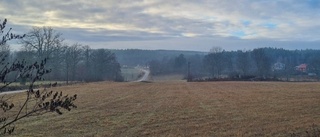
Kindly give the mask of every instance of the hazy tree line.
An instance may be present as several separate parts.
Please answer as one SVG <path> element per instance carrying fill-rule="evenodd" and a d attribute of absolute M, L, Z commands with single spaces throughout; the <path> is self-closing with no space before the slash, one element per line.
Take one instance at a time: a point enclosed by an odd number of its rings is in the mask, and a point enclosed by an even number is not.
<path fill-rule="evenodd" d="M 316 75 L 320 75 L 320 50 L 289 50 L 273 48 L 259 48 L 254 50 L 246 51 L 224 51 L 222 50 L 210 53 L 204 57 L 203 63 L 206 70 L 210 75 L 212 77 L 217 77 L 226 76 L 230 77 L 252 76 L 264 79 L 267 78 L 288 77 L 296 75 L 307 75 L 311 73 Z M 302 65 L 300 64 L 307 64 L 307 71 L 300 71 L 296 70 L 296 66 Z M 284 64 L 282 68 L 275 68 L 276 63 Z"/>
<path fill-rule="evenodd" d="M 142 66 L 146 65 L 151 61 L 155 61 L 169 60 L 170 58 L 174 58 L 179 55 L 182 54 L 186 57 L 192 56 L 197 54 L 201 55 L 205 55 L 206 54 L 205 52 L 189 51 L 185 51 L 165 50 L 150 50 L 130 49 L 126 49 L 124 50 L 110 50 L 114 53 L 115 53 L 120 64 L 126 65 L 130 67 L 133 67 L 137 65 L 142 65 Z"/>
<path fill-rule="evenodd" d="M 212 48 L 209 53 L 205 55 L 197 54 L 185 56 L 182 54 L 172 57 L 165 57 L 161 59 L 156 59 L 149 62 L 150 70 L 153 75 L 170 74 L 176 73 L 181 74 L 187 74 L 187 63 L 190 62 L 190 70 L 193 77 L 200 78 L 206 77 L 217 78 L 233 77 L 242 78 L 246 77 L 266 79 L 267 78 L 288 78 L 292 76 L 302 75 L 306 75 L 310 74 L 320 76 L 320 50 L 289 50 L 274 48 L 260 48 L 252 50 L 244 51 L 240 50 L 236 51 L 226 51 L 221 48 Z M 307 64 L 307 71 L 300 71 L 296 70 L 296 66 L 302 65 L 300 64 Z M 282 68 L 275 68 L 276 63 L 283 64 Z"/>
<path fill-rule="evenodd" d="M 180 74 L 187 75 L 188 67 L 187 67 L 189 62 L 191 65 L 190 64 L 191 67 L 189 68 L 192 73 L 192 75 L 196 76 L 200 76 L 202 74 L 204 69 L 200 66 L 203 66 L 202 62 L 204 55 L 200 54 L 187 55 L 181 54 L 180 55 L 169 57 L 164 57 L 161 59 L 155 59 L 148 62 L 148 65 L 150 69 L 152 75 L 156 75 L 175 74 Z"/>
<path fill-rule="evenodd" d="M 19 42 L 22 46 L 21 50 L 17 51 L 11 51 L 9 45 L 6 44 L 1 46 L 0 51 L 6 53 L 11 59 L 7 61 L 19 60 L 23 60 L 29 63 L 38 62 L 46 58 L 48 59 L 46 67 L 52 70 L 52 72 L 43 77 L 47 80 L 68 81 L 94 81 L 109 80 L 122 81 L 123 79 L 121 75 L 120 65 L 117 61 L 115 54 L 108 50 L 104 49 L 92 49 L 88 46 L 77 43 L 71 44 L 65 43 L 61 33 L 57 32 L 53 28 L 49 27 L 33 27 Z M 21 79 L 22 83 L 29 80 L 25 79 Z"/>

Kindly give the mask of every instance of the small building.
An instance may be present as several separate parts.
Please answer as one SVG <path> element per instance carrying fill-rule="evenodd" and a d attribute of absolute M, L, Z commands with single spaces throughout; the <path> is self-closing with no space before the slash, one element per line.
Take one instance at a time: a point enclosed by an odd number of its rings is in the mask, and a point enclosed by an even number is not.
<path fill-rule="evenodd" d="M 274 64 L 272 68 L 273 70 L 274 71 L 278 71 L 286 69 L 285 68 L 285 64 L 278 62 Z"/>
<path fill-rule="evenodd" d="M 295 67 L 295 69 L 296 71 L 305 72 L 307 71 L 307 64 L 300 64 L 300 65 Z"/>

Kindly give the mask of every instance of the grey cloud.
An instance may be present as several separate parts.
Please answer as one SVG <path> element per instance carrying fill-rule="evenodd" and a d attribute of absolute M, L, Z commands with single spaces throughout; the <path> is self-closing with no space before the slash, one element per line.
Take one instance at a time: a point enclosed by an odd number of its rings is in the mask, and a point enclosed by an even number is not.
<path fill-rule="evenodd" d="M 77 29 L 57 28 L 58 31 L 63 33 L 63 37 L 65 37 L 65 38 L 73 41 L 84 42 L 101 42 L 120 41 L 136 41 L 155 40 L 161 40 L 169 38 L 169 37 L 164 36 L 155 34 L 151 34 L 143 32 L 127 32 L 126 35 L 123 35 L 123 32 L 117 31 L 113 31 L 107 30 L 109 31 L 104 30 L 98 31 L 93 32 L 81 29 Z"/>
<path fill-rule="evenodd" d="M 72 0 L 68 1 L 60 0 L 50 0 L 42 1 L 30 0 L 26 1 L 14 0 L 4 0 L 0 2 L 0 16 L 8 18 L 12 25 L 19 30 L 27 31 L 31 26 L 38 25 L 55 25 L 54 27 L 63 33 L 65 38 L 71 41 L 87 42 L 94 43 L 106 43 L 106 45 L 125 43 L 124 45 L 130 45 L 162 44 L 177 48 L 195 48 L 190 44 L 199 45 L 206 45 L 202 47 L 210 47 L 215 44 L 230 47 L 237 50 L 237 44 L 241 47 L 248 47 L 248 45 L 258 46 L 269 41 L 278 41 L 275 45 L 280 47 L 286 45 L 296 47 L 294 43 L 298 44 L 313 45 L 312 41 L 316 41 L 320 39 L 320 26 L 318 22 L 320 21 L 320 14 L 319 2 L 316 0 L 299 1 L 295 0 L 276 0 L 272 1 L 262 0 L 199 0 L 195 1 L 191 0 L 177 0 L 173 1 L 155 0 L 138 0 L 134 1 L 130 0 L 94 0 L 90 1 L 80 0 Z M 243 32 L 246 36 L 240 37 L 252 40 L 233 40 L 225 37 L 235 36 L 233 32 Z M 118 30 L 109 28 L 103 26 L 109 24 L 120 24 L 123 28 Z M 269 23 L 278 25 L 273 29 L 269 29 L 262 25 Z M 279 42 L 281 40 L 292 41 L 295 43 Z M 244 26 L 243 21 L 248 21 L 251 23 Z M 253 42 L 257 39 L 263 39 L 263 42 Z M 67 26 L 58 25 L 63 22 Z M 191 42 L 184 43 L 186 40 Z"/>
<path fill-rule="evenodd" d="M 137 48 L 154 50 L 157 49 L 183 50 L 198 51 L 202 51 L 207 52 L 213 47 L 221 47 L 225 50 L 231 51 L 232 50 L 251 50 L 255 48 L 268 47 L 282 48 L 291 50 L 300 49 L 320 49 L 320 41 L 309 42 L 293 41 L 275 41 L 266 39 L 254 40 L 244 40 L 236 38 L 232 38 L 210 37 L 206 37 L 204 38 L 170 38 L 162 40 L 157 40 L 135 41 L 122 41 L 100 42 L 87 42 L 86 44 L 90 45 L 94 48 L 98 48 L 121 49 L 126 49 Z"/>

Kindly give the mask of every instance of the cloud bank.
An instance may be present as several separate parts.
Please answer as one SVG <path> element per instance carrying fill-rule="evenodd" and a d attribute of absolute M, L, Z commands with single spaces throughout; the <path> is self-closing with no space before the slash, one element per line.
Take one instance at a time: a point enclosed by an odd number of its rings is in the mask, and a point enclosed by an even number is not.
<path fill-rule="evenodd" d="M 51 26 L 63 33 L 65 38 L 71 42 L 77 42 L 90 44 L 93 48 L 133 48 L 156 49 L 207 50 L 214 46 L 219 46 L 223 48 L 232 50 L 239 49 L 249 49 L 263 46 L 282 47 L 290 49 L 313 48 L 320 44 L 320 2 L 317 0 L 306 0 L 302 1 L 292 0 L 209 0 L 177 0 L 173 1 L 161 0 L 93 0 L 89 1 L 85 0 L 50 0 L 42 1 L 30 0 L 26 1 L 20 0 L 0 0 L 0 17 L 9 19 L 9 24 L 18 32 L 25 33 L 33 26 Z"/>

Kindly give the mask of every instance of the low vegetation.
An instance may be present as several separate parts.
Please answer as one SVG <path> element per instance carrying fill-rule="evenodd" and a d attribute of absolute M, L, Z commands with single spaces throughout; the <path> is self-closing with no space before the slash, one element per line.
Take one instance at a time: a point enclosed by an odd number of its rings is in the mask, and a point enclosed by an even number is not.
<path fill-rule="evenodd" d="M 75 100 L 78 108 L 70 112 L 57 117 L 50 117 L 54 114 L 46 114 L 42 116 L 28 118 L 17 123 L 17 131 L 13 134 L 17 136 L 118 136 L 292 136 L 307 136 L 306 131 L 312 132 L 317 130 L 320 122 L 320 100 L 319 83 L 297 83 L 275 82 L 203 82 L 199 83 L 195 82 L 172 81 L 168 82 L 145 83 L 121 83 L 105 82 L 73 85 L 53 88 L 57 91 L 63 91 L 67 94 L 77 94 L 81 100 Z M 15 94 L 15 100 L 19 103 L 19 98 L 23 94 Z"/>

